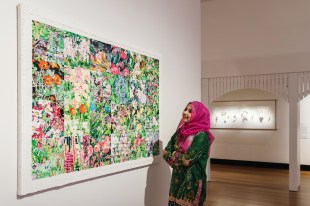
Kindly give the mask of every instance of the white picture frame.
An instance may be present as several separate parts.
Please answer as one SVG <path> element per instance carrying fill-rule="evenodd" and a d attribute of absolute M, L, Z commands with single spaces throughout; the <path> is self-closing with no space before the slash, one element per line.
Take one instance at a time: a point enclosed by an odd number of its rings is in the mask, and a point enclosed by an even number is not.
<path fill-rule="evenodd" d="M 159 60 L 160 64 L 159 68 L 161 68 L 161 55 L 151 52 L 134 49 L 133 47 L 126 46 L 86 33 L 65 25 L 60 24 L 32 14 L 25 5 L 19 5 L 18 8 L 18 169 L 18 177 L 17 194 L 21 196 L 49 189 L 100 177 L 153 164 L 161 161 L 161 150 L 159 155 L 142 158 L 136 160 L 132 160 L 89 169 L 38 179 L 33 180 L 32 175 L 32 156 L 31 151 L 32 145 L 31 141 L 32 135 L 32 63 L 32 21 L 38 21 L 59 28 L 100 41 L 118 46 Z M 159 101 L 157 106 L 160 108 Z"/>

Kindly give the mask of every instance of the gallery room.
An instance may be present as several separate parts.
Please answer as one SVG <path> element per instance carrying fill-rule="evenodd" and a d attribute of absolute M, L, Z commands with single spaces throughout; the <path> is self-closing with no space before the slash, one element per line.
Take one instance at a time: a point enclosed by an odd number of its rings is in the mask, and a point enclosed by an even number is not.
<path fill-rule="evenodd" d="M 1 21 L 1 58 L 2 62 L 1 101 L 2 114 L 0 119 L 2 143 L 0 151 L 2 159 L 0 205 L 24 206 L 59 205 L 163 206 L 168 204 L 170 183 L 173 170 L 162 157 L 165 148 L 178 127 L 184 109 L 190 101 L 200 101 L 210 110 L 210 131 L 215 138 L 211 147 L 207 169 L 207 188 L 205 205 L 235 206 L 252 205 L 310 205 L 310 97 L 310 34 L 309 19 L 310 1 L 306 0 L 92 0 L 85 1 L 4 0 L 0 3 Z M 183 202 L 179 205 L 196 205 Z"/>

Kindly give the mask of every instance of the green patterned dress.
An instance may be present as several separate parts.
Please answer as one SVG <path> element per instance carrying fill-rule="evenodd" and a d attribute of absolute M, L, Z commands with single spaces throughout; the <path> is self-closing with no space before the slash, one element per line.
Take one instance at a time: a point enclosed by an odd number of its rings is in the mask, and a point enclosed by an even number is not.
<path fill-rule="evenodd" d="M 206 170 L 207 162 L 209 154 L 209 140 L 207 132 L 200 132 L 193 136 L 190 136 L 191 140 L 191 144 L 188 149 L 184 154 L 178 152 L 180 147 L 178 141 L 178 137 L 177 133 L 174 134 L 165 149 L 163 156 L 164 159 L 173 169 L 171 180 L 169 195 L 169 206 L 202 206 L 205 204 L 206 196 L 207 178 L 206 174 Z"/>

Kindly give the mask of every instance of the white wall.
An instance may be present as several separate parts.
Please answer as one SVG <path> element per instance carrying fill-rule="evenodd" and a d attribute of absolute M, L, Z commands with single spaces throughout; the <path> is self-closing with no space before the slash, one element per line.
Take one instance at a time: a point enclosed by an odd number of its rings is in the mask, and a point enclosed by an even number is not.
<path fill-rule="evenodd" d="M 305 71 L 310 71 L 310 40 L 309 42 L 310 30 L 309 22 L 310 16 L 310 1 L 306 0 L 300 0 L 296 1 L 288 0 L 236 0 L 232 1 L 228 0 L 211 0 L 202 2 L 202 78 L 243 75 Z M 288 145 L 288 104 L 279 98 L 277 109 L 277 124 L 279 130 L 273 133 L 263 132 L 257 132 L 248 134 L 244 134 L 217 132 L 217 138 L 215 142 L 212 155 L 218 158 L 273 162 L 288 163 L 289 150 Z M 310 134 L 307 133 L 308 139 L 301 139 L 301 164 L 310 165 L 310 157 L 309 153 L 310 143 Z M 310 124 L 305 114 L 309 114 L 310 101 L 306 99 L 300 102 L 301 120 L 305 125 L 307 131 Z M 255 98 L 255 96 L 240 91 L 232 98 Z"/>
<path fill-rule="evenodd" d="M 301 154 L 300 158 L 301 164 L 310 165 L 310 108 L 310 96 L 308 96 L 300 102 L 300 148 Z"/>
<path fill-rule="evenodd" d="M 172 134 L 179 120 L 182 110 L 188 101 L 195 99 L 200 100 L 201 57 L 200 0 L 152 0 L 89 0 L 85 1 L 63 0 L 5 0 L 0 3 L 1 36 L 0 40 L 1 76 L 0 86 L 1 90 L 1 99 L 0 103 L 1 113 L 0 119 L 2 144 L 0 144 L 1 165 L 0 176 L 1 187 L 0 200 L 0 205 L 25 206 L 35 206 L 44 205 L 48 206 L 61 205 L 108 205 L 119 206 L 123 205 L 148 206 L 166 205 L 168 197 L 168 190 L 170 178 L 170 170 L 164 162 L 154 165 L 75 184 L 68 186 L 35 194 L 22 198 L 16 196 L 17 184 L 17 35 L 17 27 L 16 6 L 20 3 L 26 3 L 41 16 L 102 38 L 138 49 L 161 54 L 162 67 L 160 73 L 160 134 L 164 147 Z"/>
<path fill-rule="evenodd" d="M 298 71 L 309 70 L 310 58 L 310 41 L 308 41 L 310 33 L 309 21 L 310 15 L 310 1 L 306 0 L 300 0 L 296 1 L 288 0 L 217 0 L 210 0 L 202 3 L 202 73 L 203 77 L 268 73 Z"/>
<path fill-rule="evenodd" d="M 288 163 L 289 158 L 288 153 L 289 142 L 288 135 L 289 124 L 288 119 L 283 117 L 288 116 L 288 103 L 282 99 L 278 99 L 273 94 L 259 90 L 249 89 L 245 89 L 228 93 L 217 99 L 219 101 L 249 100 L 260 100 L 277 99 L 276 104 L 276 124 L 277 130 L 273 131 L 251 130 L 212 130 L 213 134 L 217 137 L 212 149 L 212 158 L 253 161 L 269 162 L 282 163 Z"/>

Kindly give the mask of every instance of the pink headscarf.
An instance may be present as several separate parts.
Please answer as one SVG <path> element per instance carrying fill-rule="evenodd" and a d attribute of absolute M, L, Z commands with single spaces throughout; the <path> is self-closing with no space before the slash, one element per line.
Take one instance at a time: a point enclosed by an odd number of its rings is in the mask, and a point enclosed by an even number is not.
<path fill-rule="evenodd" d="M 189 102 L 189 104 L 191 103 L 192 105 L 192 109 L 191 118 L 189 122 L 185 123 L 182 118 L 178 126 L 177 130 L 179 130 L 180 139 L 180 143 L 182 143 L 182 141 L 186 145 L 185 140 L 187 136 L 196 134 L 199 132 L 203 131 L 207 133 L 209 138 L 210 146 L 214 140 L 214 138 L 213 134 L 209 131 L 210 127 L 210 115 L 209 111 L 204 105 L 204 104 L 198 101 L 193 101 L 193 102 Z"/>

